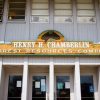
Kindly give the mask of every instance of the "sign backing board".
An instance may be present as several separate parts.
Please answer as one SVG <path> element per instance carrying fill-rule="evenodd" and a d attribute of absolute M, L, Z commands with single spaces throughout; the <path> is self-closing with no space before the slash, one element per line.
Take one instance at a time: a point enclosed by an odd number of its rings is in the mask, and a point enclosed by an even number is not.
<path fill-rule="evenodd" d="M 37 42 L 31 41 L 15 41 L 13 42 L 9 43 L 11 44 L 0 44 L 0 54 L 1 56 L 8 55 L 26 55 L 24 56 L 30 55 L 34 55 L 32 56 L 39 55 L 58 55 L 56 56 L 61 55 L 67 56 L 67 55 L 71 56 L 73 55 L 86 56 L 84 55 L 88 56 L 90 55 L 93 56 L 93 55 L 100 56 L 100 44 L 94 44 L 91 42 L 85 42 L 81 41 L 75 42 L 68 41 L 70 42 L 66 41 L 59 41 L 51 42 L 35 41 Z"/>

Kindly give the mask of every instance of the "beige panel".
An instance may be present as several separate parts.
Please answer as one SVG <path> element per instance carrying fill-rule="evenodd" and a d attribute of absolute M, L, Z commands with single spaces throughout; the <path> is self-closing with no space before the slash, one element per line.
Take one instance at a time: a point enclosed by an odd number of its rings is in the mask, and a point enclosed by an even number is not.
<path fill-rule="evenodd" d="M 36 3 L 44 2 L 42 3 L 47 2 L 48 2 L 48 0 L 32 0 L 32 2 L 38 2 Z"/>
<path fill-rule="evenodd" d="M 95 11 L 91 10 L 78 10 L 77 13 L 78 16 L 95 16 Z"/>
<path fill-rule="evenodd" d="M 64 16 L 68 15 L 71 16 L 72 15 L 72 11 L 70 10 L 55 10 L 55 15 L 66 15 Z"/>
<path fill-rule="evenodd" d="M 80 9 L 94 9 L 94 8 L 93 4 L 77 4 L 77 8 Z"/>
<path fill-rule="evenodd" d="M 56 3 L 70 3 L 72 1 L 70 0 L 55 0 Z"/>
<path fill-rule="evenodd" d="M 78 3 L 92 3 L 92 0 L 77 0 Z"/>
<path fill-rule="evenodd" d="M 32 5 L 32 9 L 48 9 L 48 4 L 37 4 L 33 3 Z"/>
<path fill-rule="evenodd" d="M 49 14 L 48 10 L 32 10 L 32 15 L 49 15 Z"/>
<path fill-rule="evenodd" d="M 72 9 L 72 5 L 70 4 L 55 4 L 55 9 Z"/>

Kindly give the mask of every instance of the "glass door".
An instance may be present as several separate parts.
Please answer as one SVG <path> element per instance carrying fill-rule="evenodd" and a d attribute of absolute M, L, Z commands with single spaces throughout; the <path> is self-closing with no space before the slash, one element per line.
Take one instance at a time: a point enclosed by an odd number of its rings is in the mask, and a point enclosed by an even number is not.
<path fill-rule="evenodd" d="M 22 76 L 14 75 L 10 76 L 9 75 L 9 80 L 8 84 L 9 82 L 8 87 L 8 99 L 6 100 L 21 100 L 22 84 Z"/>
<path fill-rule="evenodd" d="M 32 100 L 46 100 L 46 76 L 33 76 L 32 79 Z"/>
<path fill-rule="evenodd" d="M 70 76 L 56 76 L 56 100 L 70 100 Z"/>
<path fill-rule="evenodd" d="M 82 97 L 81 95 L 81 100 L 95 100 L 94 97 L 94 90 L 93 77 L 92 75 L 88 76 L 89 75 L 84 75 L 86 76 L 81 76 L 81 93 Z"/>

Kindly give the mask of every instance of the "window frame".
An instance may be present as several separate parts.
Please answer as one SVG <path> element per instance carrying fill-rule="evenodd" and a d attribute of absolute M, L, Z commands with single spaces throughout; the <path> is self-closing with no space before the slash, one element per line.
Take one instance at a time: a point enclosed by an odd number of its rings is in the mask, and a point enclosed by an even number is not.
<path fill-rule="evenodd" d="M 1 20 L 0 18 L 0 23 L 4 22 L 3 21 L 4 11 L 5 0 L 2 0 L 2 4 L 3 2 L 2 7 L 2 9 L 1 7 L 2 13 L 0 14 Z"/>
<path fill-rule="evenodd" d="M 65 3 L 61 1 L 59 2 L 58 2 L 55 0 L 54 0 L 53 9 L 54 7 L 53 13 L 54 15 L 53 20 L 54 18 L 54 23 L 63 24 L 73 23 L 73 0 L 68 0 L 70 1 Z M 68 10 L 72 11 L 72 15 L 55 15 L 55 11 L 58 10 L 65 10 L 63 9 L 56 9 L 55 6 L 57 4 L 70 4 L 71 5 L 71 9 L 64 9 L 68 11 Z M 58 22 L 59 21 L 56 22 L 57 19 L 55 18 L 57 18 L 60 19 L 58 18 L 63 19 L 64 17 L 64 19 L 61 23 L 60 21 Z M 65 22 L 66 18 L 68 20 L 67 18 L 70 18 L 71 20 L 71 22 L 67 21 L 68 22 Z"/>
<path fill-rule="evenodd" d="M 47 2 L 34 2 L 31 0 L 30 1 L 30 6 L 31 4 L 30 9 L 30 23 L 38 23 L 36 24 L 41 23 L 47 24 L 50 23 L 50 0 L 47 0 Z M 48 4 L 48 9 L 41 9 L 44 10 L 48 10 L 48 15 L 32 15 L 32 10 L 42 10 L 40 9 L 33 9 L 32 6 L 34 4 L 42 4 L 40 3 L 44 4 Z M 46 17 L 48 21 L 47 22 L 45 21 L 32 21 L 32 16 L 34 20 L 34 17 L 43 18 L 41 17 Z M 42 0 L 40 0 L 40 1 L 41 1 Z"/>
<path fill-rule="evenodd" d="M 89 23 L 87 24 L 91 23 L 89 24 L 93 23 L 92 24 L 94 23 L 95 25 L 96 21 L 96 10 L 94 2 L 96 0 L 91 0 L 91 2 L 87 2 L 85 3 L 81 2 L 83 3 L 78 2 L 78 0 L 76 2 L 76 8 L 77 12 L 76 10 L 77 23 L 81 23 L 85 24 Z M 94 12 L 94 16 L 84 15 L 78 15 L 78 11 L 80 10 L 81 10 L 93 11 Z M 78 5 L 80 4 L 92 4 L 94 8 L 92 9 L 78 9 Z M 90 21 L 91 18 L 92 20 L 92 17 L 94 21 Z M 82 18 L 80 22 L 79 19 L 81 18 Z M 86 22 L 84 21 L 82 20 L 86 20 Z M 89 20 L 89 18 L 90 18 L 90 19 Z"/>
<path fill-rule="evenodd" d="M 9 20 L 8 16 L 9 18 L 9 0 L 6 2 L 8 2 L 7 5 L 7 9 L 8 7 L 7 12 L 7 22 L 10 23 L 17 22 L 15 23 L 19 22 L 18 23 L 22 22 L 26 22 L 27 10 L 27 0 L 25 0 L 25 10 L 24 8 L 25 14 L 24 13 L 25 18 L 23 19 L 15 19 Z"/>
<path fill-rule="evenodd" d="M 12 73 L 7 74 L 7 78 L 6 83 L 7 81 L 7 87 L 6 91 L 7 91 L 6 99 L 8 100 L 9 96 L 8 97 L 9 87 L 9 81 L 10 75 L 12 77 L 13 76 L 18 77 L 16 76 L 21 76 L 22 77 L 21 84 L 21 94 L 22 92 L 23 80 L 23 74 L 19 73 L 15 73 L 11 72 Z M 18 96 L 18 98 L 19 98 L 19 97 Z M 20 96 L 20 98 L 21 98 L 21 97 Z"/>

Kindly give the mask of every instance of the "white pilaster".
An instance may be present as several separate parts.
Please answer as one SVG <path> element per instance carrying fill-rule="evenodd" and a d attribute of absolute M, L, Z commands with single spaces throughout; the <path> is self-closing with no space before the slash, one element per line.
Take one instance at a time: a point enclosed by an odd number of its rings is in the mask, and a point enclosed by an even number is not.
<path fill-rule="evenodd" d="M 100 66 L 98 69 L 98 100 L 100 100 Z"/>
<path fill-rule="evenodd" d="M 75 96 L 75 100 L 81 100 L 81 91 L 80 78 L 80 69 L 79 58 L 76 58 L 75 60 L 75 64 L 74 77 L 74 90 Z"/>
<path fill-rule="evenodd" d="M 2 58 L 0 58 L 0 98 L 2 98 L 2 70 L 3 72 L 2 65 Z"/>
<path fill-rule="evenodd" d="M 54 67 L 53 58 L 50 59 L 49 74 L 49 100 L 54 100 Z"/>
<path fill-rule="evenodd" d="M 28 66 L 28 58 L 25 58 L 24 60 L 23 73 L 23 80 L 22 84 L 23 82 L 22 89 L 22 99 L 20 100 L 28 100 L 28 73 L 29 75 Z"/>

